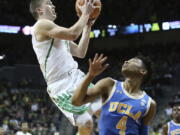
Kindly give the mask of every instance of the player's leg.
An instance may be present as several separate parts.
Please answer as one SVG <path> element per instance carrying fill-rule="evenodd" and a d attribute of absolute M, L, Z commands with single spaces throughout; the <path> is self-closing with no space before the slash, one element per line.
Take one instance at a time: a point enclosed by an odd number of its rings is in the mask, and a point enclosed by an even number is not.
<path fill-rule="evenodd" d="M 78 127 L 78 135 L 91 135 L 92 133 L 92 129 L 94 128 L 89 127 L 85 127 L 81 126 L 83 127 Z"/>
<path fill-rule="evenodd" d="M 100 116 L 102 105 L 102 100 L 103 99 L 99 98 L 98 99 L 94 101 L 90 104 L 88 112 L 92 115 L 96 116 L 98 119 Z"/>
<path fill-rule="evenodd" d="M 48 92 L 52 100 L 63 113 L 70 121 L 74 126 L 78 126 L 79 135 L 91 135 L 91 134 L 93 127 L 93 121 L 91 115 L 93 115 L 96 110 L 102 106 L 100 105 L 95 102 L 90 105 L 85 105 L 78 107 L 72 105 L 71 103 L 71 99 L 73 92 L 80 82 L 84 77 L 84 73 L 79 70 L 74 70 L 76 71 L 73 71 L 65 77 L 59 81 L 55 83 L 48 86 Z M 98 101 L 99 103 L 102 101 Z M 89 86 L 92 87 L 93 85 Z M 61 89 L 61 90 L 58 89 L 62 88 Z"/>
<path fill-rule="evenodd" d="M 52 100 L 57 106 L 61 111 L 74 126 L 78 126 L 78 135 L 91 135 L 93 127 L 93 122 L 91 114 L 88 112 L 89 108 L 89 106 L 88 104 L 83 106 L 78 107 L 71 104 L 71 94 L 70 94 L 66 92 L 61 94 L 60 94 L 57 96 L 51 97 Z"/>
<path fill-rule="evenodd" d="M 100 115 L 102 105 L 102 101 L 103 100 L 99 99 L 97 100 L 90 104 L 92 105 L 89 106 L 89 110 L 83 114 L 79 116 L 78 117 L 76 120 L 77 125 L 79 125 L 78 128 L 78 132 L 79 134 L 77 135 L 91 135 L 93 128 L 93 124 L 92 115 L 96 115 L 96 117 L 99 117 Z"/>
<path fill-rule="evenodd" d="M 76 120 L 76 124 L 78 127 L 78 135 L 91 135 L 92 133 L 93 127 L 93 123 L 92 116 L 87 112 L 84 113 L 84 114 L 77 116 Z"/>

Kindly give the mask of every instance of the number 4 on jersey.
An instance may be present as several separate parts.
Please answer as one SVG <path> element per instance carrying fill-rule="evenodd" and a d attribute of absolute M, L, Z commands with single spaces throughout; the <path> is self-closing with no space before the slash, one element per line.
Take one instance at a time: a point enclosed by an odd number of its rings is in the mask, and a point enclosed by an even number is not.
<path fill-rule="evenodd" d="M 127 116 L 123 116 L 117 124 L 116 126 L 117 127 L 115 128 L 120 130 L 119 135 L 125 135 L 126 129 L 127 118 L 129 118 Z"/>

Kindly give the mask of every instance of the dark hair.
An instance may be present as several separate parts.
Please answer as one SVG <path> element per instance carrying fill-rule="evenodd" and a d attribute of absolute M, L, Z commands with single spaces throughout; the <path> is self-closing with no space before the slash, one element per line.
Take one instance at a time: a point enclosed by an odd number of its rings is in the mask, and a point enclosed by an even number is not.
<path fill-rule="evenodd" d="M 36 19 L 38 18 L 38 13 L 37 15 L 36 9 L 41 6 L 41 2 L 44 0 L 31 0 L 29 9 L 33 17 Z"/>
<path fill-rule="evenodd" d="M 142 85 L 147 84 L 150 80 L 152 76 L 152 62 L 150 58 L 151 57 L 147 57 L 140 55 L 136 57 L 136 58 L 140 59 L 143 63 L 144 66 L 147 71 L 147 73 L 144 78 L 142 84 Z"/>

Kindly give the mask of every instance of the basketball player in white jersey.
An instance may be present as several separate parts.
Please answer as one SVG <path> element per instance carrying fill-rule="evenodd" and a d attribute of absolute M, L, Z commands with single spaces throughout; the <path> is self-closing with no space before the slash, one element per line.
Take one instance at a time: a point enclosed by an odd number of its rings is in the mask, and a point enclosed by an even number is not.
<path fill-rule="evenodd" d="M 88 22 L 90 15 L 95 8 L 100 8 L 93 5 L 94 0 L 85 0 L 85 4 L 80 7 L 82 14 L 78 21 L 71 27 L 69 28 L 60 27 L 53 22 L 56 18 L 55 6 L 52 4 L 51 0 L 31 0 L 30 7 L 30 11 L 31 13 L 37 21 L 33 27 L 32 32 L 32 40 L 33 48 L 36 54 L 42 72 L 45 79 L 47 83 L 47 90 L 52 100 L 70 121 L 73 125 L 78 126 L 79 135 L 90 135 L 92 128 L 92 120 L 91 115 L 93 112 L 92 107 L 93 105 L 86 104 L 85 106 L 76 107 L 71 104 L 71 97 L 73 92 L 84 77 L 84 73 L 78 70 L 78 65 L 76 61 L 75 62 L 72 56 L 80 58 L 84 58 L 88 47 L 91 28 L 94 22 Z M 82 32 L 82 36 L 78 45 L 72 41 L 75 40 L 81 35 Z"/>

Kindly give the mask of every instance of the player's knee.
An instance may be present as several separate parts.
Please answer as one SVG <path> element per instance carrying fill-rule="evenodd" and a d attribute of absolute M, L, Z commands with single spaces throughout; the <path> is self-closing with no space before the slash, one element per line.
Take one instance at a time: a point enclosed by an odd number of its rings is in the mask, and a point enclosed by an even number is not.
<path fill-rule="evenodd" d="M 93 120 L 91 115 L 87 112 L 85 112 L 85 113 L 79 116 L 78 117 L 76 120 L 76 124 L 77 126 L 87 130 L 91 130 L 93 127 Z"/>
<path fill-rule="evenodd" d="M 90 131 L 93 129 L 93 121 L 91 120 L 87 120 L 82 126 L 81 124 L 81 129 L 87 130 Z"/>
<path fill-rule="evenodd" d="M 85 124 L 85 125 L 88 129 L 92 129 L 93 127 L 93 121 L 92 120 L 88 120 Z"/>

